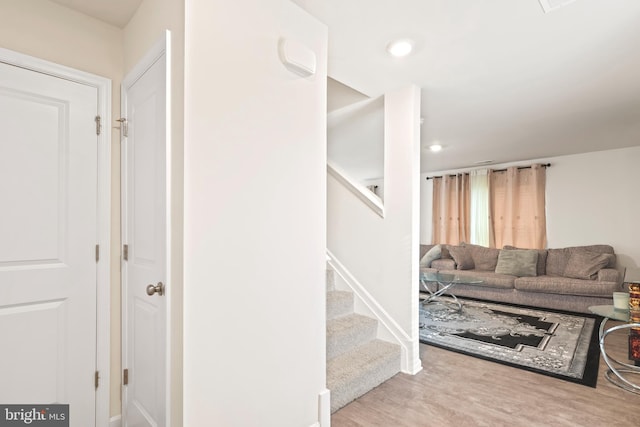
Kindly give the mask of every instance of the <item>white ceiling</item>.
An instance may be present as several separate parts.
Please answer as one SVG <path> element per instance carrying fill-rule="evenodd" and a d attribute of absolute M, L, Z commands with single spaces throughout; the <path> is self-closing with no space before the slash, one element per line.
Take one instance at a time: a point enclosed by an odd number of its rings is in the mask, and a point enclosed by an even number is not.
<path fill-rule="evenodd" d="M 292 0 L 329 26 L 329 76 L 357 91 L 328 101 L 332 108 L 369 97 L 376 98 L 388 91 L 413 82 L 422 88 L 422 172 L 470 167 L 483 160 L 502 163 L 640 145 L 640 0 L 577 0 L 547 14 L 536 0 Z M 119 27 L 125 27 L 142 0 L 52 0 Z M 416 41 L 416 52 L 404 59 L 392 59 L 384 50 L 389 41 L 399 37 L 410 37 Z M 437 141 L 445 147 L 440 153 L 434 154 L 423 148 Z M 331 83 L 330 91 L 338 86 Z"/>
<path fill-rule="evenodd" d="M 640 0 L 578 0 L 547 14 L 536 0 L 293 0 L 329 26 L 329 75 L 334 79 L 373 98 L 395 88 L 414 83 L 422 88 L 422 147 L 439 141 L 445 148 L 438 154 L 422 150 L 422 172 L 474 167 L 476 162 L 487 160 L 502 163 L 640 145 Z M 392 59 L 384 50 L 389 41 L 399 37 L 410 37 L 418 43 L 414 54 L 404 59 Z"/>
<path fill-rule="evenodd" d="M 88 15 L 120 28 L 123 28 L 129 21 L 143 0 L 51 0 L 51 1 L 70 8 L 82 13 Z"/>

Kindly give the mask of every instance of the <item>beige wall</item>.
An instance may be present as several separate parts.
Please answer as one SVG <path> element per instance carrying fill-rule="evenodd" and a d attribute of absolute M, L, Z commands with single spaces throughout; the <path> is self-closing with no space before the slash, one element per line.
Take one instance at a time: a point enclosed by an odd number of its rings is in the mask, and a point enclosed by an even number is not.
<path fill-rule="evenodd" d="M 0 43 L 2 47 L 111 79 L 112 83 L 112 119 L 118 118 L 120 110 L 120 88 L 123 66 L 122 39 L 122 30 L 118 28 L 60 6 L 47 0 L 0 0 Z M 111 305 L 112 309 L 111 324 L 111 387 L 110 412 L 112 416 L 120 413 L 120 259 L 120 199 L 119 180 L 120 148 L 119 133 L 115 130 L 112 135 L 112 147 L 111 250 Z"/>
<path fill-rule="evenodd" d="M 0 0 L 0 43 L 2 47 L 30 55 L 112 79 L 114 100 L 114 113 L 119 111 L 119 91 L 123 60 L 122 53 L 122 31 L 118 28 L 60 6 L 47 0 Z"/>
<path fill-rule="evenodd" d="M 171 116 L 171 174 L 172 178 L 171 191 L 172 208 L 171 215 L 171 252 L 170 275 L 167 286 L 170 303 L 169 309 L 171 325 L 170 338 L 172 350 L 169 355 L 172 375 L 170 379 L 171 405 L 170 412 L 171 426 L 176 427 L 182 426 L 182 275 L 183 183 L 184 61 L 184 0 L 144 0 L 135 15 L 124 29 L 124 67 L 125 73 L 130 71 L 154 44 L 159 41 L 167 28 L 171 33 Z M 111 380 L 120 382 L 119 376 Z"/>

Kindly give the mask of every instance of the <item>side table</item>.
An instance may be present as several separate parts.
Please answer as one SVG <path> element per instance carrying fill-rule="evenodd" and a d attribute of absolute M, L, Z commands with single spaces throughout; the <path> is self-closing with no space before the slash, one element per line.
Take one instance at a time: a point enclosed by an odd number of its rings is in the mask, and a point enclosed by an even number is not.
<path fill-rule="evenodd" d="M 595 314 L 603 317 L 599 330 L 599 345 L 603 359 L 608 368 L 605 376 L 611 383 L 632 393 L 640 394 L 640 386 L 629 378 L 635 374 L 640 374 L 640 366 L 637 366 L 619 361 L 614 358 L 607 353 L 605 343 L 607 336 L 613 332 L 625 329 L 640 328 L 640 323 L 627 323 L 606 329 L 606 324 L 609 319 L 625 322 L 629 322 L 629 310 L 625 310 L 615 309 L 613 305 L 601 305 L 588 307 L 590 311 Z"/>

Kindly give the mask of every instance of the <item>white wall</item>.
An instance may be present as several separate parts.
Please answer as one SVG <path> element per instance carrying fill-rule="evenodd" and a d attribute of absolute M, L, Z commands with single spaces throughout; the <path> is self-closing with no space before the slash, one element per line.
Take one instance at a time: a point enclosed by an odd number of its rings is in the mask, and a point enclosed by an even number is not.
<path fill-rule="evenodd" d="M 417 87 L 411 86 L 385 95 L 385 182 L 384 219 L 375 213 L 358 198 L 332 176 L 328 176 L 328 248 L 332 253 L 366 289 L 410 339 L 409 360 L 404 369 L 410 371 L 419 370 L 417 304 L 418 286 L 419 174 L 419 134 L 420 92 Z"/>
<path fill-rule="evenodd" d="M 637 187 L 640 183 L 640 147 L 628 148 L 549 158 L 513 164 L 551 163 L 551 167 L 547 169 L 546 199 L 548 247 L 553 248 L 601 243 L 612 245 L 616 251 L 619 265 L 637 268 L 640 264 L 640 222 L 637 217 L 640 210 L 640 191 Z M 431 181 L 426 181 L 425 176 L 442 175 L 442 172 L 421 175 L 421 243 L 431 243 Z M 506 165 L 491 165 L 492 168 L 502 168 Z"/>
<path fill-rule="evenodd" d="M 431 173 L 427 174 L 420 174 L 420 244 L 432 244 L 432 222 L 433 200 L 433 192 L 432 181 L 426 179 L 427 176 L 439 175 L 439 173 Z"/>
<path fill-rule="evenodd" d="M 0 0 L 0 46 L 19 52 L 80 70 L 109 78 L 112 82 L 112 118 L 119 118 L 120 106 L 120 85 L 122 78 L 123 57 L 122 52 L 122 30 L 118 28 L 46 0 Z M 120 413 L 120 320 L 119 316 L 120 294 L 120 210 L 119 171 L 120 157 L 118 132 L 112 132 L 111 209 L 111 306 L 112 312 L 110 329 L 111 371 L 110 414 L 114 416 Z"/>
<path fill-rule="evenodd" d="M 123 44 L 124 72 L 129 72 L 140 60 L 154 44 L 164 37 L 165 30 L 170 30 L 170 42 L 171 61 L 170 69 L 171 83 L 170 103 L 171 107 L 171 186 L 170 190 L 171 206 L 171 255 L 170 276 L 167 284 L 170 301 L 169 311 L 171 352 L 168 358 L 171 370 L 170 385 L 170 410 L 171 426 L 178 427 L 182 425 L 182 325 L 183 233 L 183 186 L 184 100 L 184 0 L 144 0 L 124 30 Z M 112 382 L 120 386 L 121 377 L 119 369 L 112 376 Z"/>
<path fill-rule="evenodd" d="M 629 148 L 548 159 L 553 166 L 547 170 L 547 224 L 549 247 L 558 247 L 597 243 L 605 243 L 613 246 L 617 254 L 619 264 L 628 267 L 640 267 L 640 188 L 640 147 Z"/>
<path fill-rule="evenodd" d="M 325 389 L 326 108 L 326 68 L 327 28 L 287 0 L 249 0 L 238 2 L 219 0 L 187 0 L 185 12 L 185 200 L 184 309 L 184 425 L 304 427 L 318 423 L 318 397 Z M 287 36 L 308 46 L 318 55 L 317 75 L 305 79 L 289 72 L 278 59 L 278 38 Z"/>
<path fill-rule="evenodd" d="M 335 110 L 328 113 L 328 130 L 327 135 L 328 155 L 329 161 L 348 173 L 350 177 L 363 184 L 371 180 L 384 180 L 384 95 L 377 98 L 362 100 Z"/>

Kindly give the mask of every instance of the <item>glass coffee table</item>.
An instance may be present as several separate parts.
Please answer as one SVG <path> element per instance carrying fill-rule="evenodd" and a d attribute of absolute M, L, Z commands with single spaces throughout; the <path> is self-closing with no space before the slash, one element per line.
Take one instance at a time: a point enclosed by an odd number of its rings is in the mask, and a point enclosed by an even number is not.
<path fill-rule="evenodd" d="M 481 284 L 483 281 L 479 278 L 471 276 L 443 273 L 432 273 L 420 272 L 420 278 L 421 292 L 426 293 L 425 297 L 420 303 L 424 305 L 434 303 L 453 305 L 457 311 L 461 310 L 462 304 L 451 291 L 454 286 L 460 284 Z M 432 291 L 428 284 L 433 283 L 437 284 L 435 291 Z"/>
<path fill-rule="evenodd" d="M 599 345 L 603 359 L 609 370 L 604 374 L 608 381 L 617 386 L 633 393 L 640 394 L 640 385 L 631 381 L 629 377 L 633 374 L 640 374 L 640 366 L 637 366 L 619 361 L 614 358 L 606 352 L 605 343 L 606 337 L 610 334 L 616 331 L 626 329 L 636 328 L 640 329 L 640 323 L 627 323 L 606 329 L 606 324 L 609 319 L 625 322 L 629 322 L 629 310 L 625 310 L 615 309 L 613 305 L 589 306 L 590 311 L 595 314 L 603 317 L 599 330 Z"/>

